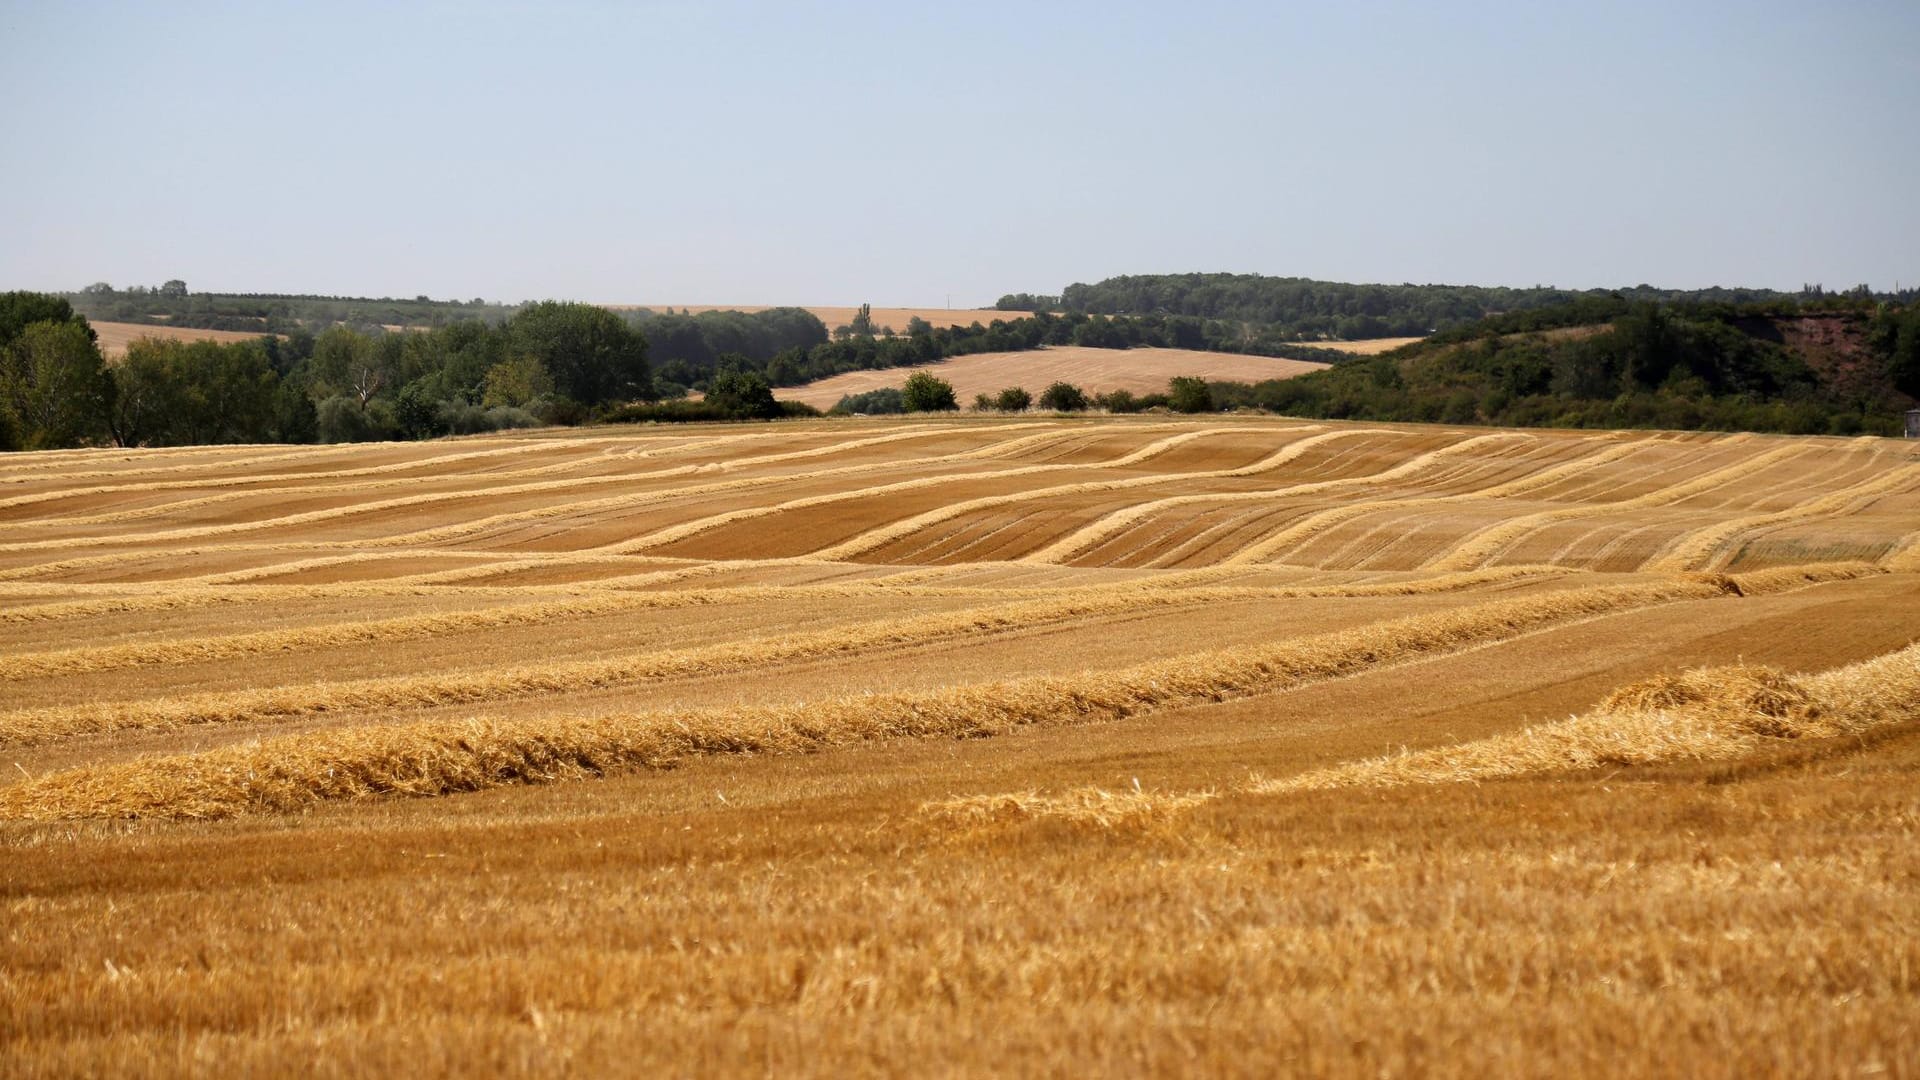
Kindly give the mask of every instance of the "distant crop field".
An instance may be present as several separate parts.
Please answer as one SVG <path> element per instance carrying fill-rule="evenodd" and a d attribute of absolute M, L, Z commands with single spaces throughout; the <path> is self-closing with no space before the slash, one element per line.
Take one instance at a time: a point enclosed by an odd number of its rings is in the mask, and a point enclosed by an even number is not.
<path fill-rule="evenodd" d="M 936 328 L 971 325 L 976 322 L 986 326 L 997 320 L 1008 321 L 1029 316 L 1031 312 L 982 309 L 871 307 L 870 317 L 876 330 L 889 327 L 897 333 L 905 333 L 912 318 L 919 317 Z M 709 311 L 736 311 L 750 313 L 767 310 L 775 305 L 726 305 L 638 304 L 634 305 L 606 305 L 614 310 L 645 308 L 658 312 L 672 311 L 698 314 Z M 829 330 L 851 323 L 858 311 L 858 306 L 827 306 L 789 305 L 802 307 L 822 320 Z"/>
<path fill-rule="evenodd" d="M 1008 387 L 1021 386 L 1037 397 L 1051 382 L 1062 381 L 1074 384 L 1091 395 L 1122 389 L 1135 393 L 1166 392 L 1170 379 L 1180 375 L 1249 382 L 1291 377 L 1327 367 L 1320 363 L 1234 354 L 1173 349 L 1143 348 L 1122 350 L 1057 345 L 1030 351 L 978 354 L 907 368 L 849 372 L 809 384 L 775 390 L 777 397 L 827 409 L 846 395 L 901 385 L 914 371 L 925 371 L 950 382 L 963 406 L 980 393 L 994 394 Z"/>
<path fill-rule="evenodd" d="M 1357 355 L 1377 355 L 1422 340 L 1418 337 L 1399 337 L 1344 341 L 1331 340 L 1305 342 L 1314 347 L 1325 348 Z"/>
<path fill-rule="evenodd" d="M 1920 960 L 1920 645 L 1920 442 L 1363 424 L 1256 417 L 960 417 L 560 429 L 422 443 L 68 451 L 0 456 L 0 1070 L 12 1075 L 565 1073 L 1503 1075 L 1519 1061 L 1606 1075 L 1910 1075 Z M 1072 356 L 1050 350 L 981 360 L 1031 366 Z"/>
<path fill-rule="evenodd" d="M 99 347 L 110 358 L 124 355 L 129 345 L 134 341 L 144 337 L 189 341 L 206 340 L 228 342 L 253 340 L 263 335 L 254 333 L 131 323 L 122 323 L 90 320 L 90 324 L 96 333 Z"/>

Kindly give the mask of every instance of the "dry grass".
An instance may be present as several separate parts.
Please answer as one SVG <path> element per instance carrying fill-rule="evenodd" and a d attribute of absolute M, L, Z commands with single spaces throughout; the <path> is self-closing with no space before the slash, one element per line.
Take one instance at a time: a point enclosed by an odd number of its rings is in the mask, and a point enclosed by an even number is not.
<path fill-rule="evenodd" d="M 440 721 L 332 730 L 190 755 L 63 773 L 0 789 L 0 818 L 159 816 L 196 818 L 285 811 L 327 800 L 463 792 L 505 784 L 538 783 L 632 767 L 664 768 L 696 754 L 800 754 L 888 737 L 977 738 L 1023 728 L 1107 722 L 1167 707 L 1279 690 L 1528 632 L 1556 622 L 1678 601 L 1764 591 L 1703 579 L 1570 590 L 1397 620 L 1256 649 L 1198 653 L 1121 670 L 958 687 L 926 694 L 883 694 L 793 705 L 522 722 Z M 348 709 L 444 705 L 536 692 L 564 692 L 730 667 L 744 668 L 1061 619 L 1098 611 L 1100 603 L 1040 603 L 1018 612 L 972 611 L 637 658 L 456 676 L 396 679 L 150 702 L 0 713 L 0 739 L 19 744 L 98 731 L 251 720 Z"/>
<path fill-rule="evenodd" d="M 1586 715 L 1485 740 L 1386 757 L 1254 785 L 1258 793 L 1488 781 L 1538 773 L 1737 759 L 1787 740 L 1838 738 L 1920 719 L 1920 644 L 1859 664 L 1813 676 L 1795 677 L 1770 667 L 1745 665 L 1693 670 L 1623 687 Z"/>
<path fill-rule="evenodd" d="M 943 829 L 962 836 L 994 835 L 1003 829 L 1041 823 L 1064 825 L 1076 829 L 1136 831 L 1163 828 L 1180 821 L 1185 812 L 1214 798 L 1211 792 L 1159 792 L 1137 788 L 1111 791 L 1097 787 L 1083 787 L 1052 795 L 1035 791 L 1013 794 L 962 796 L 923 804 L 920 812 Z"/>

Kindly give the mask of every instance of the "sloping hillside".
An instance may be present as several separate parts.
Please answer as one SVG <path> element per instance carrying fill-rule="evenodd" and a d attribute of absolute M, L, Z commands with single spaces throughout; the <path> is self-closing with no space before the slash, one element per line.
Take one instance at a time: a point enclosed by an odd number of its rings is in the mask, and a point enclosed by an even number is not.
<path fill-rule="evenodd" d="M 1114 349 L 1057 346 L 1028 351 L 976 354 L 914 367 L 849 372 L 822 380 L 776 391 L 776 397 L 827 409 L 847 395 L 902 385 L 913 371 L 927 371 L 951 383 L 962 404 L 981 393 L 993 394 L 1007 387 L 1020 386 L 1035 394 L 1056 380 L 1071 383 L 1092 395 L 1123 389 L 1137 394 L 1165 391 L 1170 378 L 1193 375 L 1213 380 L 1252 382 L 1289 378 L 1327 368 L 1325 364 L 1255 356 L 1160 348 Z"/>
<path fill-rule="evenodd" d="M 1773 431 L 1797 434 L 1899 434 L 1903 412 L 1920 396 L 1920 307 L 1895 305 L 1806 306 L 1654 305 L 1611 299 L 1493 317 L 1375 357 L 1357 358 L 1319 375 L 1263 387 L 1228 388 L 1214 397 L 1226 405 L 1250 404 L 1297 416 L 1529 426 L 1616 427 Z"/>

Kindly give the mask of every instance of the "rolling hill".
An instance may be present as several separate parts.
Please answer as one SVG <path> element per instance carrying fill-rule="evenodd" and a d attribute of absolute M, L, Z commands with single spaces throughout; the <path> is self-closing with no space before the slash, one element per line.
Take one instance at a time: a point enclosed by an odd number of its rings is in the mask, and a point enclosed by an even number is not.
<path fill-rule="evenodd" d="M 1072 383 L 1091 395 L 1118 390 L 1140 393 L 1165 391 L 1169 380 L 1177 376 L 1198 376 L 1210 379 L 1253 382 L 1288 378 L 1324 369 L 1327 365 L 1304 361 L 1177 349 L 1144 348 L 1123 350 L 1055 346 L 1031 351 L 976 354 L 913 367 L 850 372 L 803 385 L 776 390 L 776 397 L 827 409 L 846 395 L 901 385 L 914 371 L 926 371 L 952 383 L 962 405 L 981 393 L 993 394 L 1007 387 L 1020 386 L 1035 394 L 1057 380 Z"/>

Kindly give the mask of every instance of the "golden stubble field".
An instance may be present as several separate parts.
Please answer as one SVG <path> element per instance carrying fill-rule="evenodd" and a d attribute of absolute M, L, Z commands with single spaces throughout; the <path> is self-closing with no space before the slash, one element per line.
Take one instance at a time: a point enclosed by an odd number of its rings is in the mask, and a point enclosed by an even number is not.
<path fill-rule="evenodd" d="M 1237 418 L 968 418 L 585 429 L 418 444 L 61 452 L 0 459 L 0 1072 L 7 1074 L 1051 1074 L 1916 1075 L 1920 1029 L 1920 443 L 1670 433 L 1517 431 Z"/>
<path fill-rule="evenodd" d="M 1327 365 L 1309 361 L 1178 349 L 1144 348 L 1116 350 L 1074 346 L 1053 346 L 1029 351 L 974 354 L 906 368 L 852 371 L 799 386 L 777 389 L 775 396 L 829 410 L 845 395 L 904 385 L 911 373 L 924 371 L 951 383 L 961 404 L 971 403 L 976 394 L 994 395 L 1006 388 L 1019 386 L 1036 398 L 1053 382 L 1070 382 L 1092 396 L 1123 389 L 1136 394 L 1165 393 L 1172 378 L 1186 376 L 1246 382 L 1288 378 L 1324 369 Z"/>
<path fill-rule="evenodd" d="M 193 341 L 205 340 L 226 343 L 254 340 L 264 335 L 256 333 L 133 323 L 124 323 L 90 320 L 90 325 L 96 334 L 98 344 L 103 354 L 110 358 L 123 357 L 134 340 L 151 337 L 164 340 Z"/>

